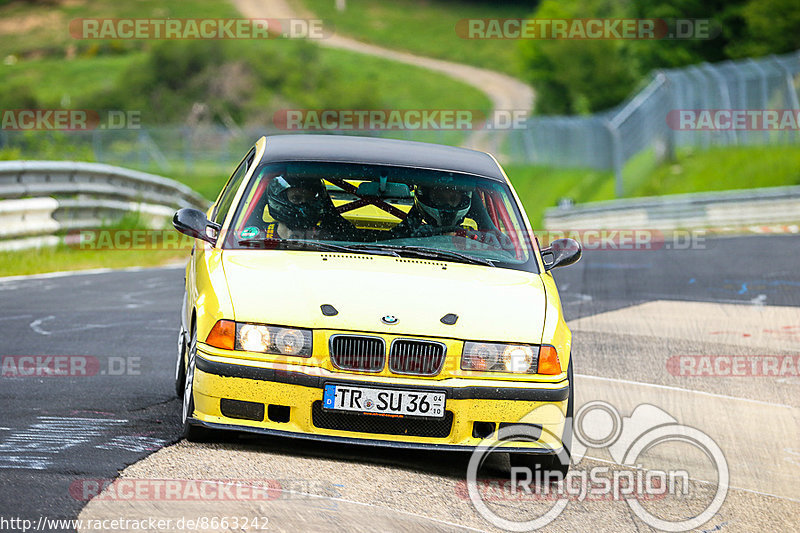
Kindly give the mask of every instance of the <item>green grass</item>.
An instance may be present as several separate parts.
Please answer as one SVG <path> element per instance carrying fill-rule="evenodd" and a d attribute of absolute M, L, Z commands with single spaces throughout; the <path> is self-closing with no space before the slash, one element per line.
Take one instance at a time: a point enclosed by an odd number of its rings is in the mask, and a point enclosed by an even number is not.
<path fill-rule="evenodd" d="M 64 57 L 67 47 L 72 46 L 79 52 L 96 53 L 100 41 L 75 39 L 70 33 L 70 21 L 79 18 L 194 18 L 202 17 L 215 18 L 242 17 L 230 2 L 215 0 L 183 0 L 172 2 L 153 0 L 120 1 L 116 0 L 63 1 L 33 3 L 26 2 L 12 2 L 0 7 L 0 20 L 9 25 L 0 34 L 0 58 L 12 54 L 22 57 L 48 55 Z M 138 46 L 134 41 L 117 41 L 120 46 Z"/>
<path fill-rule="evenodd" d="M 0 70 L 3 74 L 0 80 L 0 90 L 5 86 L 23 86 L 29 88 L 42 108 L 67 108 L 74 107 L 74 100 L 88 93 L 112 86 L 114 82 L 132 62 L 141 59 L 144 55 L 143 51 L 119 56 L 81 57 L 70 60 L 48 58 L 37 60 L 23 61 L 13 65 L 0 65 Z"/>
<path fill-rule="evenodd" d="M 0 251 L 0 276 L 24 275 L 56 271 L 82 270 L 97 268 L 120 268 L 132 266 L 156 266 L 188 260 L 192 239 L 175 233 L 168 225 L 163 227 L 164 234 L 159 230 L 139 233 L 137 237 L 142 241 L 134 241 L 133 233 L 115 233 L 121 230 L 147 230 L 148 226 L 137 213 L 129 213 L 120 220 L 106 225 L 101 229 L 109 232 L 94 234 L 94 238 L 83 237 L 85 245 L 74 245 L 61 244 L 57 246 L 37 248 L 18 251 Z M 160 238 L 167 233 L 176 238 L 161 247 L 151 246 L 147 250 L 147 242 Z M 94 250 L 88 247 L 94 243 Z M 124 248 L 112 248 L 116 245 Z"/>
<path fill-rule="evenodd" d="M 486 112 L 492 107 L 487 95 L 475 88 L 443 75 L 418 67 L 339 50 L 320 49 L 321 64 L 335 70 L 353 86 L 362 91 L 370 91 L 379 101 L 372 103 L 387 109 L 471 109 Z M 122 56 L 81 57 L 70 60 L 46 59 L 23 61 L 13 65 L 0 65 L 0 89 L 24 86 L 29 88 L 40 105 L 56 108 L 74 107 L 74 102 L 85 95 L 103 88 L 112 86 L 133 62 L 142 60 L 145 52 L 133 52 Z M 276 95 L 267 89 L 260 95 L 265 108 Z M 142 121 L 147 123 L 147 110 L 142 110 Z M 274 41 L 271 46 L 281 46 L 280 42 Z"/>
<path fill-rule="evenodd" d="M 675 162 L 652 165 L 650 154 L 642 153 L 627 164 L 623 174 L 627 197 L 635 197 L 793 185 L 800 185 L 800 150 L 795 146 L 756 146 L 744 147 L 715 148 L 702 151 L 680 150 Z M 506 165 L 505 169 L 516 189 L 535 228 L 541 227 L 545 209 L 555 206 L 561 198 L 570 198 L 576 203 L 581 203 L 614 199 L 614 177 L 612 172 L 587 169 L 558 169 L 519 165 Z"/>
<path fill-rule="evenodd" d="M 121 268 L 133 266 L 156 266 L 188 260 L 189 250 L 149 250 L 145 251 L 137 250 L 78 250 L 63 246 L 25 250 L 12 252 L 0 252 L 0 277 L 18 275 L 25 275 L 58 271 L 82 270 L 100 268 Z"/>
<path fill-rule="evenodd" d="M 91 106 L 94 96 L 116 87 L 125 88 L 130 69 L 145 65 L 147 53 L 159 41 L 107 41 L 74 39 L 69 33 L 69 21 L 77 18 L 210 17 L 242 17 L 230 3 L 213 0 L 188 0 L 166 4 L 155 0 L 140 0 L 136 2 L 118 2 L 111 0 L 98 0 L 91 2 L 62 2 L 55 6 L 13 2 L 0 8 L 0 40 L 0 59 L 16 53 L 16 63 L 0 64 L 0 107 L 74 108 Z M 281 38 L 266 41 L 252 40 L 220 41 L 242 61 L 252 64 L 265 55 L 291 58 L 291 66 L 282 65 L 274 83 L 260 83 L 253 93 L 247 118 L 266 126 L 275 110 L 282 108 L 437 109 L 474 109 L 487 112 L 492 106 L 486 95 L 478 89 L 441 74 L 405 64 L 345 51 L 316 47 L 307 66 L 297 54 L 295 44 Z M 143 124 L 161 121 L 151 114 L 138 94 L 123 95 L 124 101 L 135 102 L 133 109 L 140 108 Z M 457 144 L 463 140 L 463 134 L 444 136 L 421 133 L 421 139 Z M 285 79 L 301 80 L 299 86 L 290 84 L 290 91 L 282 95 L 283 86 L 276 81 Z M 305 87 L 302 79 L 313 80 L 315 75 L 322 75 L 332 83 L 309 82 Z M 24 104 L 27 92 L 35 99 L 35 104 Z"/>
<path fill-rule="evenodd" d="M 682 152 L 675 164 L 659 166 L 656 171 L 648 174 L 638 185 L 634 192 L 636 196 L 649 196 L 667 193 L 670 194 L 766 187 L 786 185 L 800 185 L 800 148 L 791 146 L 717 148 L 706 151 Z"/>
<path fill-rule="evenodd" d="M 323 49 L 325 53 L 322 59 L 322 64 L 334 68 L 355 84 L 365 84 L 384 96 L 382 104 L 388 109 L 467 109 L 478 110 L 488 113 L 491 109 L 491 103 L 486 95 L 481 91 L 447 76 L 432 72 L 423 68 L 365 55 L 332 49 Z"/>
<path fill-rule="evenodd" d="M 461 19 L 476 18 L 521 18 L 529 16 L 534 9 L 533 5 L 519 4 L 504 5 L 500 3 L 474 2 L 463 0 L 347 0 L 345 12 L 336 11 L 334 0 L 291 0 L 295 6 L 304 7 L 320 18 L 332 24 L 336 32 L 389 48 L 453 61 L 518 75 L 520 67 L 517 55 L 518 42 L 514 40 L 489 39 L 485 40 L 471 40 L 460 38 L 456 31 L 456 25 Z"/>
<path fill-rule="evenodd" d="M 215 200 L 235 168 L 236 162 L 223 168 L 210 164 L 202 165 L 198 166 L 194 172 L 189 173 L 185 172 L 176 173 L 168 177 L 190 187 L 212 203 Z M 242 152 L 242 156 L 246 155 Z"/>
<path fill-rule="evenodd" d="M 505 165 L 504 167 L 518 194 L 533 227 L 538 228 L 542 227 L 542 219 L 545 209 L 557 205 L 560 198 L 570 198 L 577 202 L 597 201 L 613 198 L 613 175 L 608 172 L 589 169 L 556 169 L 544 167 L 517 165 Z"/>

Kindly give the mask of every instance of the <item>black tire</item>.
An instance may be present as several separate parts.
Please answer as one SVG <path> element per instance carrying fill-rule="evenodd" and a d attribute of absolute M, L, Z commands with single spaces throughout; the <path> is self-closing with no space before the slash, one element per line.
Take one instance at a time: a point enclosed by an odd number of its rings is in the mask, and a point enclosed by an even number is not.
<path fill-rule="evenodd" d="M 565 478 L 570 467 L 571 449 L 573 430 L 574 402 L 574 383 L 572 365 L 572 357 L 571 355 L 567 373 L 568 380 L 570 384 L 566 414 L 566 420 L 563 434 L 561 440 L 566 454 L 548 455 L 522 454 L 510 454 L 510 463 L 512 467 L 525 467 L 533 470 L 540 469 L 544 472 L 549 472 L 553 475 L 560 475 L 562 480 Z M 563 457 L 567 462 L 561 461 Z"/>
<path fill-rule="evenodd" d="M 182 334 L 179 339 L 178 354 L 176 365 L 175 382 L 175 388 L 176 394 L 179 399 L 182 399 L 184 395 L 186 372 L 186 362 L 187 342 L 186 335 Z"/>
<path fill-rule="evenodd" d="M 195 361 L 197 349 L 197 338 L 196 325 L 192 324 L 191 332 L 187 349 L 187 365 L 184 380 L 184 387 L 181 417 L 182 427 L 182 437 L 187 440 L 193 442 L 206 442 L 212 437 L 212 431 L 204 427 L 191 424 L 191 418 L 194 412 L 193 386 L 195 367 Z"/>

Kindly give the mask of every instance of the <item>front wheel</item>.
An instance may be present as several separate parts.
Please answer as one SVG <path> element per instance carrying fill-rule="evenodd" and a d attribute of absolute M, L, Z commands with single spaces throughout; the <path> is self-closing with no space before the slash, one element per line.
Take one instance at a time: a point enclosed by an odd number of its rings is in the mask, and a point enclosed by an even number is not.
<path fill-rule="evenodd" d="M 175 379 L 175 387 L 176 395 L 181 400 L 184 396 L 186 373 L 187 336 L 187 335 L 182 325 L 178 340 L 178 355 L 176 364 Z"/>
<path fill-rule="evenodd" d="M 197 336 L 196 325 L 193 324 L 187 349 L 187 356 L 188 360 L 184 379 L 182 410 L 182 437 L 189 441 L 196 442 L 200 442 L 207 441 L 211 435 L 209 429 L 191 424 L 191 419 L 194 413 L 194 402 L 193 391 L 197 346 Z"/>

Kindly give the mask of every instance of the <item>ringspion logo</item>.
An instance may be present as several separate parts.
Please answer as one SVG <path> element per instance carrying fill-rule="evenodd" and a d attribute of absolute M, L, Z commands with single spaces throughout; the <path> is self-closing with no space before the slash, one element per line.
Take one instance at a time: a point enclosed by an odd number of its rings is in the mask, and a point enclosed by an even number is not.
<path fill-rule="evenodd" d="M 530 531 L 545 527 L 557 519 L 570 502 L 589 500 L 623 500 L 638 518 L 651 527 L 663 531 L 685 531 L 700 527 L 714 517 L 725 501 L 729 487 L 730 475 L 727 459 L 718 444 L 703 431 L 683 424 L 659 407 L 649 404 L 639 404 L 627 417 L 608 402 L 596 400 L 582 405 L 573 418 L 566 418 L 557 407 L 547 405 L 536 408 L 521 419 L 520 424 L 503 427 L 482 441 L 471 455 L 466 475 L 466 493 L 479 514 L 497 528 L 512 531 Z M 563 466 L 571 463 L 572 467 L 566 474 L 556 469 L 546 470 L 515 465 L 511 469 L 510 483 L 488 490 L 485 482 L 478 479 L 478 472 L 491 453 L 507 450 L 508 443 L 518 448 L 522 442 L 539 451 L 549 450 Z M 704 488 L 692 493 L 690 484 L 691 472 L 677 467 L 675 459 L 668 460 L 669 470 L 658 470 L 656 462 L 646 469 L 642 468 L 643 457 L 651 458 L 655 447 L 679 443 L 691 447 L 713 466 L 717 480 L 711 480 L 712 496 Z M 680 517 L 661 517 L 653 506 L 644 506 L 643 502 L 668 497 L 683 499 L 696 497 L 708 503 L 698 512 L 699 505 Z M 541 502 L 548 505 L 532 507 L 530 519 L 509 519 L 496 512 L 486 504 L 498 500 Z M 613 461 L 613 467 L 602 466 L 590 467 L 581 464 L 588 451 L 593 449 L 605 449 Z M 564 448 L 552 449 L 547 442 L 560 442 L 570 428 L 575 432 L 571 452 Z M 531 436 L 528 427 L 537 424 L 546 438 Z M 464 493 L 463 484 L 456 485 L 456 493 Z"/>

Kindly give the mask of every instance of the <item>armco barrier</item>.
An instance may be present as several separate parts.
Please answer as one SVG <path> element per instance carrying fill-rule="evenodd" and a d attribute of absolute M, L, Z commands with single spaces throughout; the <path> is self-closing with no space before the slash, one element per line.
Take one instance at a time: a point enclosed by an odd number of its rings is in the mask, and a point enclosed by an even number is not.
<path fill-rule="evenodd" d="M 782 187 L 698 193 L 615 200 L 563 207 L 551 208 L 545 211 L 544 225 L 547 230 L 619 229 L 644 229 L 663 230 L 721 228 L 735 228 L 756 225 L 779 224 L 794 224 L 800 222 L 800 186 Z"/>
<path fill-rule="evenodd" d="M 166 178 L 141 172 L 103 164 L 53 161 L 0 161 L 0 250 L 12 250 L 58 243 L 55 233 L 69 229 L 97 227 L 120 218 L 130 212 L 137 212 L 154 225 L 161 225 L 178 209 L 184 207 L 206 208 L 210 203 L 187 186 Z"/>

